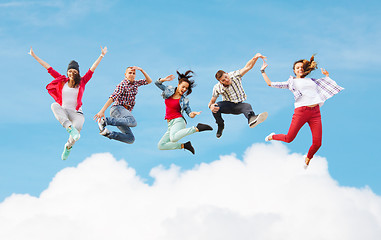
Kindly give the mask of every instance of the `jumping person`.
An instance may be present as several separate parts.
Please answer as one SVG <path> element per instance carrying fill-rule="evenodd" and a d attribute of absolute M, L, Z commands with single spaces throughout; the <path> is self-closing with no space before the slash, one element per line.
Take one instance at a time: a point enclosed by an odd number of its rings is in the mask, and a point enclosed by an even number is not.
<path fill-rule="evenodd" d="M 138 87 L 150 84 L 152 81 L 148 74 L 140 67 L 132 66 L 134 67 L 127 67 L 124 80 L 119 83 L 112 94 L 106 102 L 103 107 L 94 117 L 94 118 L 98 123 L 100 134 L 110 139 L 114 139 L 126 143 L 131 144 L 135 142 L 135 138 L 130 128 L 136 126 L 137 122 L 131 112 L 135 105 L 135 99 L 138 92 Z M 136 70 L 139 70 L 144 75 L 145 79 L 135 80 L 136 74 Z M 116 126 L 122 132 L 111 131 L 106 128 L 107 125 Z M 110 117 L 105 117 L 105 111 L 111 104 L 112 106 L 110 110 Z"/>
<path fill-rule="evenodd" d="M 266 59 L 267 58 L 259 53 L 257 53 L 252 59 L 248 61 L 246 65 L 241 69 L 228 73 L 224 72 L 223 70 L 219 70 L 215 75 L 215 77 L 219 82 L 214 86 L 213 91 L 212 97 L 208 105 L 209 108 L 212 112 L 218 126 L 218 129 L 216 134 L 217 138 L 220 138 L 224 129 L 224 121 L 222 117 L 222 113 L 227 114 L 232 114 L 237 115 L 243 113 L 248 120 L 249 127 L 253 128 L 257 125 L 266 120 L 268 115 L 267 111 L 256 116 L 250 104 L 244 102 L 247 97 L 244 91 L 242 84 L 242 78 L 247 72 L 253 68 L 258 58 Z M 222 97 L 222 101 L 215 103 L 220 94 Z"/>
<path fill-rule="evenodd" d="M 178 77 L 178 86 L 176 87 L 163 85 L 162 83 L 166 81 L 171 81 L 176 77 L 170 75 L 162 79 L 157 80 L 154 84 L 163 91 L 161 96 L 165 99 L 166 111 L 165 118 L 168 124 L 168 128 L 166 132 L 159 142 L 157 147 L 161 150 L 185 149 L 195 154 L 195 151 L 190 141 L 183 143 L 178 143 L 178 141 L 184 137 L 194 133 L 214 129 L 210 126 L 205 124 L 199 123 L 196 127 L 186 128 L 186 122 L 183 113 L 185 111 L 191 119 L 202 112 L 192 112 L 192 111 L 189 105 L 189 100 L 185 96 L 191 94 L 194 86 L 194 80 L 191 79 L 193 71 L 189 70 L 182 74 L 177 71 Z"/>
<path fill-rule="evenodd" d="M 264 60 L 261 70 L 262 75 L 268 86 L 279 88 L 287 89 L 291 90 L 294 95 L 295 103 L 295 108 L 290 127 L 287 135 L 283 134 L 278 134 L 272 133 L 265 138 L 266 141 L 275 140 L 286 142 L 288 143 L 293 141 L 298 132 L 305 123 L 309 124 L 312 134 L 312 144 L 305 159 L 306 168 L 308 166 L 310 161 L 321 146 L 322 138 L 322 128 L 320 108 L 326 100 L 344 89 L 337 85 L 336 82 L 329 78 L 329 73 L 325 69 L 321 69 L 322 74 L 326 76 L 320 79 L 306 78 L 307 75 L 317 68 L 317 64 L 314 60 L 314 54 L 310 59 L 310 61 L 304 59 L 296 61 L 293 66 L 293 70 L 296 77 L 291 77 L 285 82 L 271 82 L 265 71 L 267 64 Z"/>
<path fill-rule="evenodd" d="M 107 47 L 101 48 L 101 54 L 91 67 L 83 77 L 80 76 L 79 67 L 78 63 L 73 60 L 68 64 L 67 73 L 68 77 L 57 72 L 47 63 L 39 58 L 34 52 L 32 48 L 30 49 L 29 54 L 35 58 L 48 72 L 54 79 L 53 81 L 46 86 L 49 94 L 53 97 L 55 101 L 51 106 L 54 115 L 61 125 L 66 129 L 70 136 L 64 148 L 61 158 L 66 161 L 74 144 L 80 137 L 80 132 L 84 123 L 84 118 L 82 110 L 82 98 L 86 85 L 92 77 L 93 74 L 98 65 L 107 52 Z"/>

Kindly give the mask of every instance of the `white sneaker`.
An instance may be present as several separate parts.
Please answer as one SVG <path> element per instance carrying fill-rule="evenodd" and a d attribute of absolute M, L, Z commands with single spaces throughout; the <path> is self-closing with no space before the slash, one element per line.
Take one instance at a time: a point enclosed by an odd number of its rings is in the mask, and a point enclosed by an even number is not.
<path fill-rule="evenodd" d="M 270 136 L 271 138 L 274 134 L 275 135 L 274 131 L 273 133 L 269 134 L 265 139 L 266 142 L 270 141 Z"/>
<path fill-rule="evenodd" d="M 100 134 L 106 137 L 111 133 L 107 128 L 104 128 L 103 131 L 100 132 Z"/>
<path fill-rule="evenodd" d="M 256 118 L 253 117 L 253 119 L 249 119 L 249 124 L 250 128 L 253 128 L 267 119 L 268 115 L 267 111 L 262 113 L 258 114 L 260 115 L 255 116 Z"/>
<path fill-rule="evenodd" d="M 104 118 L 102 118 L 98 121 L 98 125 L 100 132 L 104 131 L 105 127 L 106 127 L 106 123 Z"/>

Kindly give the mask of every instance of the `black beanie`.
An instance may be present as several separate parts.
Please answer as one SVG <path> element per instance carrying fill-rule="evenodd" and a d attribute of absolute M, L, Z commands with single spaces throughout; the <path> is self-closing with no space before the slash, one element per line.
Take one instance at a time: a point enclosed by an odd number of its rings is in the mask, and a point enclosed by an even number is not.
<path fill-rule="evenodd" d="M 72 60 L 69 64 L 67 70 L 68 71 L 70 69 L 74 69 L 78 71 L 79 74 L 79 66 L 78 62 L 77 62 L 74 60 Z"/>

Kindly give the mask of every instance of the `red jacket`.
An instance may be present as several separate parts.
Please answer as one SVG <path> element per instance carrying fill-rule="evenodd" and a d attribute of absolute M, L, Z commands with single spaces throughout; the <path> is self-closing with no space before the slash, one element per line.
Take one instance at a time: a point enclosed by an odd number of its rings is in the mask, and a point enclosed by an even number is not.
<path fill-rule="evenodd" d="M 69 78 L 64 75 L 62 75 L 56 71 L 51 67 L 47 69 L 49 74 L 53 77 L 56 78 L 46 86 L 46 90 L 47 89 L 49 94 L 53 97 L 56 102 L 62 106 L 62 90 L 65 83 L 69 81 Z M 82 77 L 79 86 L 79 90 L 77 99 L 77 103 L 76 110 L 78 111 L 79 109 L 82 105 L 82 99 L 85 88 L 85 86 L 91 78 L 93 74 L 93 72 L 89 69 L 87 73 Z"/>

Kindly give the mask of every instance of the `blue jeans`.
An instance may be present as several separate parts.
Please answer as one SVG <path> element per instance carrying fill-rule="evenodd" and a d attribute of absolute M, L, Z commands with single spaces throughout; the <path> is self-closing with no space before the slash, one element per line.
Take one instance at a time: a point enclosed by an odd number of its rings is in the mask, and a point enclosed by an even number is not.
<path fill-rule="evenodd" d="M 117 126 L 117 128 L 122 132 L 119 132 L 111 131 L 109 135 L 107 136 L 109 139 L 113 139 L 130 144 L 132 144 L 135 140 L 135 138 L 130 128 L 130 127 L 134 127 L 138 124 L 137 123 L 131 112 L 127 110 L 124 106 L 119 105 L 113 106 L 112 106 L 110 110 L 110 117 L 106 117 L 105 119 L 106 125 Z"/>
<path fill-rule="evenodd" d="M 243 113 L 248 120 L 250 117 L 255 115 L 254 111 L 252 109 L 251 105 L 248 103 L 241 102 L 239 103 L 235 103 L 227 101 L 221 101 L 217 103 L 220 109 L 217 113 L 213 113 L 213 115 L 218 125 L 223 125 L 224 121 L 222 117 L 222 113 L 227 114 L 232 114 L 236 115 L 241 114 Z"/>

